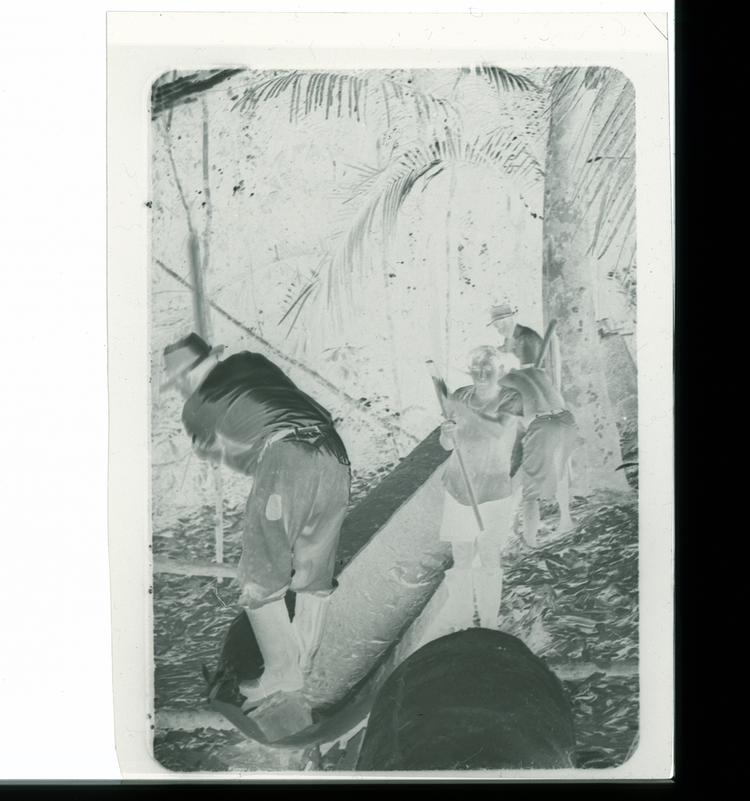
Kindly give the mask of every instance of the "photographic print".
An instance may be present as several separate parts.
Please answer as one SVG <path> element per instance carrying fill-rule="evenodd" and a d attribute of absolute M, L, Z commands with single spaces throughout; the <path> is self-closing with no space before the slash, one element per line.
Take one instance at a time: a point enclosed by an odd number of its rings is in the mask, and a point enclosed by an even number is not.
<path fill-rule="evenodd" d="M 149 748 L 161 768 L 183 774 L 336 774 L 535 771 L 588 773 L 625 766 L 642 743 L 642 550 L 639 546 L 639 218 L 645 207 L 636 190 L 639 95 L 627 73 L 610 65 L 507 58 L 442 67 L 258 68 L 251 62 L 178 64 L 152 77 L 143 112 L 148 128 L 148 194 L 140 203 L 147 219 L 148 445 L 148 549 Z"/>

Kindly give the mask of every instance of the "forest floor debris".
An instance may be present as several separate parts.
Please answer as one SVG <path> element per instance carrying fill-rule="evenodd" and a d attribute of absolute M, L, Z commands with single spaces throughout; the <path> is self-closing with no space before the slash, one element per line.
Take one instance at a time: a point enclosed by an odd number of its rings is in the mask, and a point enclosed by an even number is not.
<path fill-rule="evenodd" d="M 517 534 L 505 552 L 505 591 L 501 613 L 505 631 L 520 637 L 538 654 L 551 663 L 591 663 L 597 665 L 638 660 L 638 543 L 636 499 L 601 494 L 588 498 L 576 498 L 572 506 L 577 528 L 561 536 L 554 534 L 555 508 L 544 506 L 539 547 L 531 551 Z M 206 702 L 201 666 L 215 667 L 227 627 L 236 615 L 236 590 L 231 580 L 157 573 L 154 578 L 155 709 L 198 709 Z M 626 761 L 638 732 L 638 676 L 609 675 L 606 670 L 596 670 L 585 678 L 562 681 L 572 703 L 577 735 L 576 766 L 592 768 L 613 767 Z M 268 748 L 251 749 L 240 733 L 201 728 L 193 732 L 155 731 L 154 755 L 167 769 L 185 771 L 235 770 L 238 761 L 247 770 L 295 769 L 291 752 L 275 757 Z M 154 554 L 179 559 L 211 559 L 213 544 L 213 509 L 206 507 L 178 521 L 176 530 L 154 533 Z M 239 534 L 242 509 L 226 511 L 225 559 L 231 563 L 239 558 L 241 545 Z M 355 477 L 352 506 L 388 472 L 382 471 L 376 475 Z M 321 769 L 336 770 L 337 760 L 322 760 Z"/>

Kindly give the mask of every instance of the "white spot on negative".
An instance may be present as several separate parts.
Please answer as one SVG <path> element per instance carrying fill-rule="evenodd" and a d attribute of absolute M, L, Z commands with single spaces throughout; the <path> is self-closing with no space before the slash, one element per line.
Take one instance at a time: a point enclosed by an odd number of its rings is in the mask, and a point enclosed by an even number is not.
<path fill-rule="evenodd" d="M 281 495 L 275 494 L 270 495 L 266 506 L 265 515 L 268 520 L 273 521 L 281 519 L 282 515 L 282 510 Z"/>

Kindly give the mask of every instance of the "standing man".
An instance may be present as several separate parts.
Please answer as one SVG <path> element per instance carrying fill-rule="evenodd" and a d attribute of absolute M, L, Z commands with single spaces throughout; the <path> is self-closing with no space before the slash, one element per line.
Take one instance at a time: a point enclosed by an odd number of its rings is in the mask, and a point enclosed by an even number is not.
<path fill-rule="evenodd" d="M 248 477 L 249 493 L 243 522 L 243 549 L 238 568 L 239 602 L 248 616 L 264 660 L 264 672 L 257 681 L 245 682 L 239 687 L 250 707 L 273 693 L 299 690 L 321 640 L 327 607 L 333 584 L 336 550 L 350 491 L 350 463 L 344 445 L 334 427 L 330 413 L 299 389 L 277 366 L 260 354 L 245 351 L 220 361 L 220 349 L 212 348 L 194 332 L 164 350 L 166 386 L 175 386 L 186 400 L 181 419 L 198 455 L 224 464 Z M 297 593 L 294 621 L 290 620 L 284 600 L 288 588 Z"/>
<path fill-rule="evenodd" d="M 516 485 L 511 476 L 511 461 L 514 445 L 519 433 L 520 421 L 514 412 L 500 411 L 501 389 L 498 382 L 504 371 L 501 354 L 492 346 L 481 346 L 472 351 L 470 358 L 471 385 L 456 390 L 447 398 L 446 407 L 448 417 L 441 427 L 440 444 L 446 450 L 453 451 L 443 475 L 445 494 L 440 539 L 451 543 L 454 567 L 444 575 L 458 627 L 471 627 L 476 605 L 482 627 L 496 628 L 502 597 L 502 549 L 510 536 L 518 499 Z M 479 530 L 472 503 L 472 493 L 483 523 L 484 531 Z M 462 470 L 456 450 L 459 446 L 466 474 Z"/>
<path fill-rule="evenodd" d="M 529 345 L 530 364 L 509 371 L 498 381 L 503 392 L 498 408 L 521 417 L 525 432 L 521 440 L 520 469 L 522 485 L 524 536 L 528 545 L 536 548 L 539 523 L 539 499 L 556 498 L 560 512 L 558 532 L 568 531 L 574 527 L 569 508 L 569 461 L 578 438 L 576 423 L 563 398 L 544 370 L 533 366 L 539 355 L 539 346 Z"/>
<path fill-rule="evenodd" d="M 517 309 L 506 303 L 491 307 L 489 325 L 493 326 L 501 338 L 500 350 L 512 353 L 518 358 L 522 367 L 533 365 L 542 345 L 543 339 L 533 328 L 514 323 Z M 559 340 L 554 331 L 549 341 L 549 346 L 543 365 L 557 390 L 561 390 L 561 366 L 559 350 Z"/>

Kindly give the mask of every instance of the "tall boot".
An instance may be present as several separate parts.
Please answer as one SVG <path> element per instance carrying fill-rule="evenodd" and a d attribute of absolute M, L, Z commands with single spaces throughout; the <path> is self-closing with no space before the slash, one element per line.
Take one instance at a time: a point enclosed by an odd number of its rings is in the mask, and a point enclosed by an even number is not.
<path fill-rule="evenodd" d="M 447 628 L 451 631 L 459 631 L 473 626 L 475 607 L 472 580 L 470 568 L 459 568 L 453 567 L 445 572 L 444 579 L 448 592 L 445 606 L 441 614 L 444 619 Z"/>
<path fill-rule="evenodd" d="M 299 592 L 296 596 L 295 614 L 292 623 L 293 630 L 297 640 L 300 655 L 299 664 L 303 674 L 307 673 L 310 669 L 321 642 L 331 597 L 331 593 L 321 594 L 310 592 Z"/>
<path fill-rule="evenodd" d="M 245 608 L 264 661 L 264 670 L 258 680 L 242 682 L 239 691 L 248 699 L 242 709 L 256 705 L 265 698 L 277 692 L 292 692 L 302 688 L 303 680 L 299 665 L 299 649 L 286 606 L 285 602 L 282 598 L 255 609 Z"/>
<path fill-rule="evenodd" d="M 502 598 L 502 584 L 503 574 L 500 568 L 476 568 L 472 574 L 472 578 L 480 622 L 482 628 L 497 629 L 499 612 Z"/>

